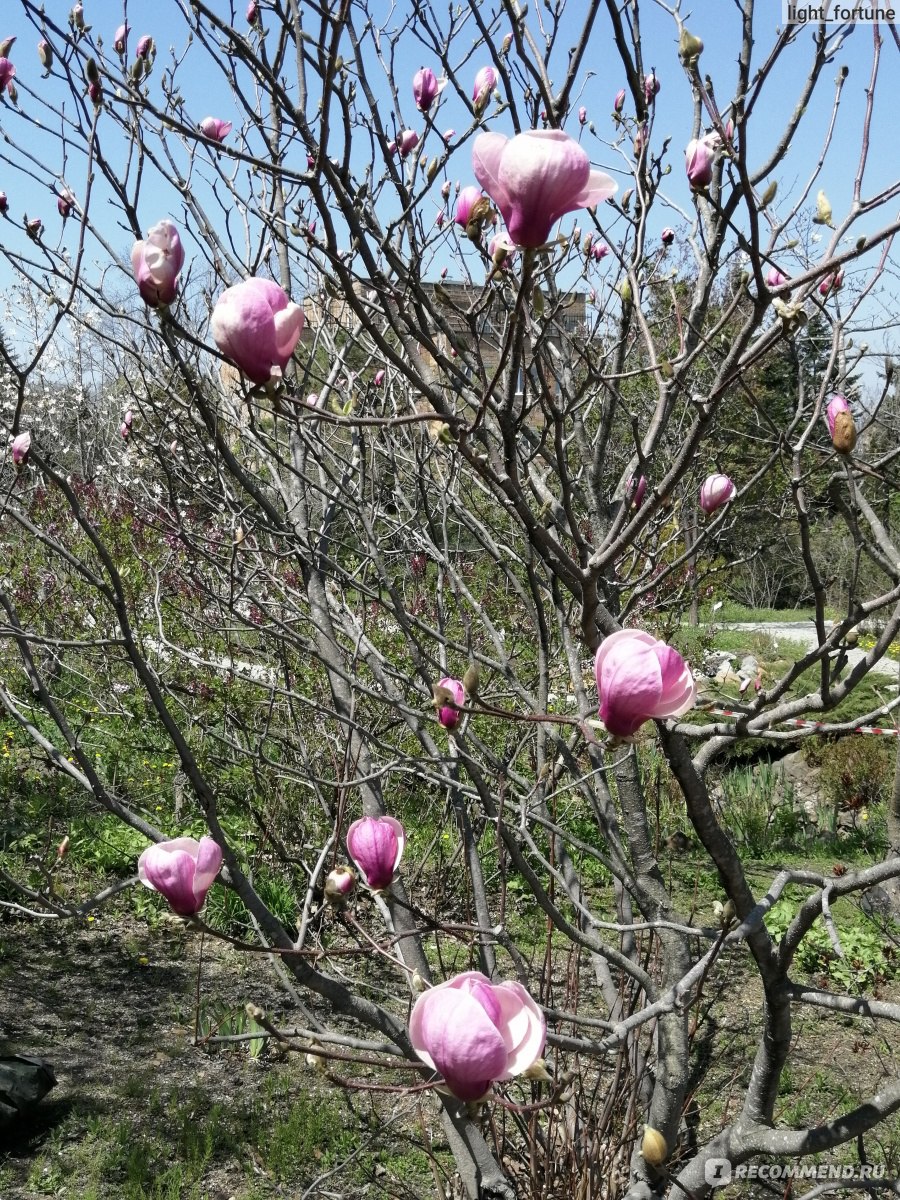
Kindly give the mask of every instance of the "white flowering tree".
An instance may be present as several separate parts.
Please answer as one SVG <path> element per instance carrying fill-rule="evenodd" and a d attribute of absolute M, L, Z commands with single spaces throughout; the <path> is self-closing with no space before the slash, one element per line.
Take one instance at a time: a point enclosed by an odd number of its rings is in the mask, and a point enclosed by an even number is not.
<path fill-rule="evenodd" d="M 900 877 L 900 798 L 889 815 L 889 857 L 833 878 L 811 869 L 751 874 L 708 783 L 716 760 L 746 739 L 777 745 L 884 720 L 885 707 L 846 709 L 900 625 L 900 559 L 889 524 L 898 450 L 868 436 L 890 391 L 892 249 L 900 182 L 892 156 L 882 53 L 897 51 L 892 28 L 776 25 L 771 6 L 702 4 L 687 30 L 678 3 L 397 5 L 274 2 L 131 5 L 121 29 L 96 4 L 60 14 L 14 0 L 16 43 L 0 46 L 4 416 L 10 446 L 3 486 L 2 707 L 9 727 L 103 810 L 146 838 L 139 876 L 188 920 L 226 890 L 248 920 L 244 943 L 270 948 L 294 991 L 299 1033 L 254 1010 L 268 1032 L 315 1056 L 337 1083 L 433 1095 L 467 1197 L 708 1195 L 719 1163 L 808 1154 L 858 1142 L 900 1108 L 896 1077 L 855 1105 L 794 1128 L 775 1120 L 779 1083 L 794 1045 L 797 1005 L 895 1022 L 900 1005 L 795 982 L 794 958 L 817 920 L 836 933 L 829 904 Z M 815 612 L 816 646 L 737 698 L 693 677 L 681 619 L 777 537 L 790 535 Z M 739 970 L 759 995 L 755 1047 L 735 1107 L 700 1136 L 686 1115 L 704 1078 L 705 1003 Z M 165 746 L 173 768 L 164 799 L 113 769 L 122 728 Z M 674 825 L 721 886 L 721 922 L 671 882 Z M 836 619 L 826 622 L 829 565 L 815 538 L 825 522 L 844 522 L 856 554 Z M 103 897 L 67 898 L 3 871 L 12 904 L 66 918 Z M 804 896 L 779 942 L 763 921 L 789 884 Z M 847 639 L 864 618 L 879 622 L 875 644 L 850 668 Z"/>

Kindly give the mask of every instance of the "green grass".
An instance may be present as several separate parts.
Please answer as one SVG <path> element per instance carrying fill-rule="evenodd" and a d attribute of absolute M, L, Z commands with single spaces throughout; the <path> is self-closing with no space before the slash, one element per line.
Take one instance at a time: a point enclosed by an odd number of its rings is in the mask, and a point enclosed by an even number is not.
<path fill-rule="evenodd" d="M 726 599 L 721 607 L 713 611 L 713 604 L 702 605 L 700 612 L 701 623 L 765 622 L 778 624 L 811 621 L 815 618 L 815 609 L 811 606 L 793 609 L 781 609 L 751 608 Z M 834 618 L 837 614 L 830 608 L 826 610 L 826 618 Z"/>
<path fill-rule="evenodd" d="M 278 1068 L 270 1072 L 255 1093 L 239 1084 L 218 1099 L 199 1084 L 192 1089 L 171 1089 L 148 1080 L 144 1101 L 124 1115 L 118 1103 L 96 1113 L 71 1113 L 51 1133 L 30 1165 L 26 1186 L 33 1195 L 76 1195 L 84 1200 L 202 1200 L 210 1194 L 208 1182 L 211 1172 L 229 1177 L 229 1194 L 239 1200 L 298 1194 L 319 1175 L 347 1162 L 346 1172 L 334 1177 L 351 1189 L 370 1177 L 381 1152 L 375 1136 L 360 1154 L 360 1132 L 338 1093 L 324 1090 L 295 1062 L 289 1070 Z M 393 1135 L 384 1148 L 390 1153 L 391 1173 L 427 1192 L 431 1171 L 422 1152 L 402 1153 Z M 8 1164 L 0 1167 L 0 1178 L 7 1189 L 15 1185 L 15 1173 Z"/>

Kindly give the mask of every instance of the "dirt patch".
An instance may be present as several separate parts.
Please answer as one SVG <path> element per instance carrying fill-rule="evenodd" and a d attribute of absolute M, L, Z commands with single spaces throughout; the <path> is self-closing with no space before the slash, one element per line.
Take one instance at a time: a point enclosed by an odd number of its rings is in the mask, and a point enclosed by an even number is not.
<path fill-rule="evenodd" d="M 357 1153 L 347 1132 L 356 1122 L 342 1098 L 324 1085 L 317 1097 L 317 1082 L 300 1058 L 252 1057 L 246 1045 L 214 1052 L 192 1043 L 197 1002 L 199 935 L 168 917 L 153 931 L 130 917 L 106 912 L 79 928 L 55 922 L 0 921 L 0 1052 L 37 1054 L 51 1062 L 59 1083 L 28 1119 L 20 1119 L 0 1135 L 0 1196 L 5 1200 L 64 1195 L 83 1200 L 254 1200 L 258 1197 L 299 1196 L 298 1183 L 311 1182 L 333 1161 Z M 208 1024 L 231 1012 L 239 1016 L 248 1000 L 265 1008 L 278 1023 L 297 1024 L 288 995 L 263 957 L 247 957 L 206 940 L 200 983 L 200 1014 Z"/>

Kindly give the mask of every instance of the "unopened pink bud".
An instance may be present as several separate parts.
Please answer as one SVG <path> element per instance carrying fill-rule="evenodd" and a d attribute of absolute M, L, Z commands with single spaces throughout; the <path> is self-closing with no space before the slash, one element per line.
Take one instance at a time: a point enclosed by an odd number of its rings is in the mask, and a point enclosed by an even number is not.
<path fill-rule="evenodd" d="M 374 380 L 374 385 L 379 388 L 384 383 L 385 375 L 385 369 L 380 369 L 375 373 Z"/>
<path fill-rule="evenodd" d="M 439 81 L 430 68 L 422 68 L 413 76 L 413 94 L 417 109 L 423 113 L 427 113 L 444 86 L 446 81 Z"/>
<path fill-rule="evenodd" d="M 89 97 L 94 104 L 96 106 L 100 104 L 102 97 L 102 88 L 100 82 L 91 82 L 88 87 L 88 93 Z"/>
<path fill-rule="evenodd" d="M 396 146 L 397 152 L 401 159 L 405 159 L 415 148 L 419 142 L 419 136 L 417 132 L 411 129 L 406 129 L 401 132 L 397 139 Z"/>
<path fill-rule="evenodd" d="M 40 239 L 43 231 L 43 223 L 40 217 L 34 217 L 36 218 L 26 219 L 25 226 L 26 232 L 31 239 L 36 241 Z"/>
<path fill-rule="evenodd" d="M 439 210 L 436 216 L 435 221 L 436 226 L 440 229 L 443 225 L 445 221 L 445 214 L 443 210 Z"/>
<path fill-rule="evenodd" d="M 674 230 L 670 227 L 665 227 L 661 233 L 661 240 L 664 246 L 668 246 L 673 243 L 675 236 Z"/>
<path fill-rule="evenodd" d="M 117 29 L 114 35 L 113 42 L 113 48 L 119 54 L 124 54 L 126 49 L 128 33 L 130 32 L 130 28 L 127 24 L 123 23 Z"/>
<path fill-rule="evenodd" d="M 776 288 L 788 282 L 787 278 L 777 267 L 771 267 L 766 277 L 767 286 L 771 288 Z"/>
<path fill-rule="evenodd" d="M 256 0 L 250 0 L 246 10 L 246 21 L 251 26 L 256 25 L 259 19 L 259 8 Z"/>
<path fill-rule="evenodd" d="M 59 844 L 56 851 L 58 859 L 64 859 L 68 852 L 70 847 L 70 839 L 69 835 L 66 835 Z"/>
<path fill-rule="evenodd" d="M 0 215 L 7 215 L 9 204 L 6 192 L 0 191 Z"/>
<path fill-rule="evenodd" d="M 0 56 L 0 96 L 5 90 L 11 92 L 13 86 L 12 81 L 16 73 L 15 67 L 6 56 Z"/>
<path fill-rule="evenodd" d="M 626 95 L 625 89 L 623 88 L 618 91 L 614 99 L 614 111 L 617 115 L 623 112 Z"/>
<path fill-rule="evenodd" d="M 230 132 L 232 128 L 232 123 L 223 119 L 208 116 L 199 122 L 199 128 L 204 135 L 211 140 L 217 142 L 221 142 Z"/>
<path fill-rule="evenodd" d="M 137 59 L 148 60 L 155 54 L 155 42 L 151 35 L 143 35 L 138 41 L 135 52 Z"/>
<path fill-rule="evenodd" d="M 328 903 L 337 906 L 344 904 L 353 890 L 356 880 L 355 874 L 351 868 L 345 866 L 336 868 L 329 872 L 325 880 L 324 889 L 325 896 Z"/>
<path fill-rule="evenodd" d="M 478 71 L 475 77 L 472 96 L 473 104 L 477 113 L 483 111 L 497 82 L 497 74 L 494 68 L 490 66 L 485 66 Z"/>
<path fill-rule="evenodd" d="M 660 83 L 654 72 L 652 71 L 645 76 L 644 85 L 645 96 L 648 103 L 652 103 L 656 96 L 660 90 Z"/>
<path fill-rule="evenodd" d="M 50 43 L 45 40 L 41 40 L 38 44 L 37 49 L 39 59 L 42 66 L 48 71 L 52 68 L 53 60 L 53 51 Z"/>
<path fill-rule="evenodd" d="M 578 115 L 578 119 L 581 126 L 585 125 L 587 120 L 587 108 L 583 106 L 579 108 Z"/>

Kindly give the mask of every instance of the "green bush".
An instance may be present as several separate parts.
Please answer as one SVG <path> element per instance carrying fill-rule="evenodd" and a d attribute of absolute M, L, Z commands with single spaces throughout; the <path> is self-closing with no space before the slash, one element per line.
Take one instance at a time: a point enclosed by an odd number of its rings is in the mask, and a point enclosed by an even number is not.
<path fill-rule="evenodd" d="M 845 737 L 827 746 L 822 756 L 821 786 L 824 801 L 836 810 L 842 807 L 857 809 L 885 803 L 889 798 L 893 777 L 893 765 L 889 748 L 883 738 L 866 736 Z"/>

